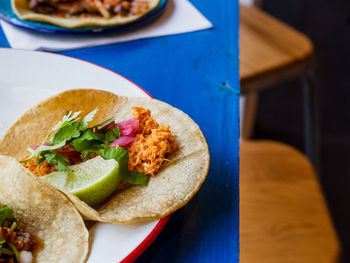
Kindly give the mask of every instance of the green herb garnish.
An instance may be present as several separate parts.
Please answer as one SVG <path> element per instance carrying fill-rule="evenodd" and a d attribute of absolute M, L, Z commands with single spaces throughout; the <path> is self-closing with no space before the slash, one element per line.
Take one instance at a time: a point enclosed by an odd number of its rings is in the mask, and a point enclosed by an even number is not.
<path fill-rule="evenodd" d="M 1 228 L 5 220 L 14 221 L 14 213 L 12 209 L 11 209 L 6 205 L 5 205 L 0 208 L 0 226 Z"/>
<path fill-rule="evenodd" d="M 120 173 L 122 176 L 122 181 L 132 184 L 147 185 L 148 181 L 148 176 L 141 172 L 129 171 L 128 169 L 129 155 L 128 151 L 121 147 L 109 147 L 109 145 L 105 145 L 105 147 L 99 151 L 100 156 L 107 160 L 112 159 L 116 160 L 119 164 L 120 168 Z"/>
<path fill-rule="evenodd" d="M 11 249 L 16 258 L 17 262 L 20 262 L 20 256 L 19 252 L 15 246 L 11 243 L 9 242 L 7 242 L 8 245 Z"/>
<path fill-rule="evenodd" d="M 6 255 L 11 256 L 13 255 L 13 252 L 9 249 L 2 247 L 0 249 L 1 253 Z"/>
<path fill-rule="evenodd" d="M 57 172 L 58 171 L 70 172 L 73 171 L 66 166 L 69 164 L 69 160 L 56 152 L 44 152 L 46 153 L 42 153 L 43 157 L 49 164 L 56 165 Z"/>
<path fill-rule="evenodd" d="M 106 160 L 113 159 L 117 161 L 123 175 L 123 181 L 128 183 L 145 185 L 148 181 L 148 177 L 144 173 L 134 172 L 128 170 L 129 155 L 128 151 L 121 147 L 109 147 L 110 143 L 119 138 L 120 134 L 119 128 L 117 125 L 111 130 L 100 128 L 114 121 L 114 118 L 109 119 L 88 129 L 89 122 L 91 122 L 98 110 L 97 108 L 80 120 L 81 111 L 73 113 L 70 110 L 63 118 L 49 133 L 41 145 L 36 149 L 28 148 L 28 150 L 31 154 L 27 159 L 20 161 L 21 163 L 28 161 L 33 158 L 36 158 L 38 165 L 44 161 L 55 166 L 56 171 L 71 172 L 72 170 L 68 168 L 70 161 L 56 150 L 68 145 L 72 146 L 76 151 L 80 152 L 82 161 L 87 161 L 90 157 L 90 153 L 97 153 Z"/>
<path fill-rule="evenodd" d="M 128 171 L 128 174 L 125 176 L 123 176 L 123 181 L 130 184 L 145 185 L 147 185 L 148 181 L 148 176 L 146 175 L 142 172 L 132 171 Z"/>
<path fill-rule="evenodd" d="M 11 230 L 14 231 L 16 229 L 17 225 L 16 221 L 15 223 L 14 221 L 10 227 Z"/>

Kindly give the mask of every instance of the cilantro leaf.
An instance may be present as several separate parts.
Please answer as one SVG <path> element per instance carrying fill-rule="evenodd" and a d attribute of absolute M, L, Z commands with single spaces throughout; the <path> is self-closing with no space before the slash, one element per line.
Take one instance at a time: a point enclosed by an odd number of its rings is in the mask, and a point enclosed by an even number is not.
<path fill-rule="evenodd" d="M 26 159 L 21 161 L 19 162 L 21 163 L 26 162 L 31 159 L 34 158 L 40 159 L 39 158 L 40 153 L 44 151 L 55 150 L 60 148 L 64 146 L 65 146 L 66 142 L 64 141 L 61 142 L 61 143 L 54 145 L 45 145 L 43 144 L 39 146 L 36 150 L 30 148 L 26 149 L 33 154 Z M 38 162 L 42 162 L 44 160 L 42 160 Z"/>
<path fill-rule="evenodd" d="M 102 133 L 93 132 L 93 130 L 91 127 L 90 129 L 86 129 L 82 135 L 78 138 L 73 141 L 91 141 L 97 140 L 96 141 L 104 142 L 105 138 L 105 135 Z"/>
<path fill-rule="evenodd" d="M 109 142 L 113 142 L 115 140 L 120 137 L 120 131 L 118 126 L 116 126 L 111 130 L 107 131 L 107 133 L 105 135 L 105 140 Z"/>
<path fill-rule="evenodd" d="M 127 183 L 131 184 L 146 185 L 147 185 L 148 181 L 148 176 L 146 175 L 142 172 L 132 171 L 128 171 L 128 173 L 127 174 L 123 174 L 122 180 Z"/>
<path fill-rule="evenodd" d="M 64 141 L 66 142 L 74 138 L 76 138 L 80 136 L 81 132 L 79 129 L 79 123 L 75 122 L 73 122 L 59 129 L 55 135 L 53 136 L 52 141 L 53 144 L 58 144 Z"/>
<path fill-rule="evenodd" d="M 107 160 L 112 159 L 116 160 L 119 163 L 120 167 L 127 165 L 127 164 L 129 160 L 129 155 L 128 151 L 121 147 L 110 147 L 107 143 L 99 152 L 100 156 Z"/>
<path fill-rule="evenodd" d="M 80 152 L 84 152 L 84 154 L 86 154 L 90 151 L 96 152 L 100 149 L 100 145 L 101 145 L 105 138 L 105 135 L 101 133 L 94 133 L 92 128 L 86 130 L 85 131 L 82 136 L 72 141 L 71 144 L 76 150 Z"/>
<path fill-rule="evenodd" d="M 40 157 L 37 159 L 37 165 L 40 165 L 45 159 L 46 158 Z"/>
<path fill-rule="evenodd" d="M 73 113 L 73 115 L 72 116 L 72 111 L 69 111 L 63 118 L 60 122 L 57 123 L 55 127 L 51 130 L 51 132 L 57 130 L 58 130 L 62 128 L 67 125 L 71 124 L 73 122 L 77 122 L 75 121 L 80 120 L 76 118 L 80 115 L 81 111 Z"/>
<path fill-rule="evenodd" d="M 72 144 L 73 148 L 80 152 L 94 152 L 99 150 L 100 142 L 84 140 L 82 141 L 79 139 L 75 139 L 77 140 L 72 141 L 71 146 Z"/>
<path fill-rule="evenodd" d="M 83 130 L 88 127 L 88 123 L 93 120 L 94 117 L 98 110 L 98 108 L 97 108 L 91 112 L 84 117 L 80 122 L 79 125 L 79 129 L 82 130 Z"/>
<path fill-rule="evenodd" d="M 119 164 L 120 173 L 122 176 L 122 180 L 125 182 L 132 184 L 147 185 L 148 181 L 148 176 L 141 172 L 131 171 L 128 170 L 129 155 L 128 151 L 121 147 L 110 147 L 107 143 L 102 150 L 99 151 L 100 156 L 107 160 L 112 159 L 116 160 Z"/>
<path fill-rule="evenodd" d="M 1 207 L 0 212 L 0 227 L 1 227 L 6 219 L 11 220 L 9 221 L 14 221 L 14 214 L 12 209 L 11 209 L 6 205 L 5 205 Z"/>
<path fill-rule="evenodd" d="M 73 113 L 73 116 L 71 111 L 69 111 L 57 125 L 52 129 L 44 143 L 46 142 L 46 141 L 50 136 L 52 132 L 57 130 L 57 132 L 54 137 L 51 138 L 50 142 L 54 144 L 61 142 L 65 137 L 70 137 L 71 134 L 71 138 L 78 137 L 77 130 L 79 124 L 76 122 L 79 120 L 78 116 L 80 115 L 81 111 Z M 71 128 L 66 128 L 67 126 Z M 61 139 L 59 138 L 64 137 Z"/>
<path fill-rule="evenodd" d="M 59 171 L 68 172 L 72 172 L 72 170 L 67 167 L 67 164 L 69 164 L 69 160 L 56 152 L 46 152 L 48 153 L 43 153 L 43 156 L 45 159 L 49 164 L 56 165 L 56 170 Z"/>
<path fill-rule="evenodd" d="M 101 133 L 94 133 L 92 128 L 88 129 L 86 129 L 82 135 L 82 136 L 78 138 L 78 139 L 82 141 L 85 140 L 91 141 L 92 140 L 97 140 L 103 142 L 104 142 L 105 138 L 105 135 Z"/>
<path fill-rule="evenodd" d="M 110 147 L 108 143 L 106 143 L 103 148 L 99 151 L 100 156 L 105 159 L 107 160 L 112 159 L 116 160 L 119 164 L 120 174 L 127 174 L 129 173 L 128 168 L 129 156 L 129 152 L 123 148 L 121 147 Z"/>

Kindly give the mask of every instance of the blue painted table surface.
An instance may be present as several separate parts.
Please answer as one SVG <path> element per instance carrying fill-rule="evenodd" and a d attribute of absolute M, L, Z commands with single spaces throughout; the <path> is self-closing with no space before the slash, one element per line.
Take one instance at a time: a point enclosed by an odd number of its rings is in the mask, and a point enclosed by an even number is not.
<path fill-rule="evenodd" d="M 182 110 L 191 116 L 201 128 L 208 142 L 211 158 L 209 174 L 199 193 L 183 208 L 173 214 L 164 229 L 155 241 L 136 262 L 238 262 L 239 252 L 239 68 L 238 33 L 238 2 L 230 0 L 192 0 L 191 2 L 213 23 L 214 29 L 178 35 L 141 40 L 105 46 L 61 52 L 63 54 L 92 62 L 122 74 L 142 87 L 157 99 L 164 101 Z M 9 47 L 4 35 L 0 29 L 0 47 Z"/>

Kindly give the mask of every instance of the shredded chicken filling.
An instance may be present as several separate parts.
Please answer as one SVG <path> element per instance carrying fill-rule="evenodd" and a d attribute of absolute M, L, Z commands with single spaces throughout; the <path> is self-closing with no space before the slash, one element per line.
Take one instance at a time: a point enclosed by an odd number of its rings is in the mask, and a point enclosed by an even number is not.
<path fill-rule="evenodd" d="M 130 158 L 128 166 L 129 170 L 134 170 L 140 172 L 144 172 L 147 174 L 154 175 L 161 167 L 165 162 L 170 161 L 165 157 L 169 154 L 175 151 L 177 147 L 175 140 L 175 136 L 171 134 L 169 126 L 158 125 L 155 119 L 152 118 L 150 110 L 139 107 L 133 107 L 134 112 L 133 116 L 139 120 L 139 131 L 136 135 L 136 140 L 127 148 Z"/>

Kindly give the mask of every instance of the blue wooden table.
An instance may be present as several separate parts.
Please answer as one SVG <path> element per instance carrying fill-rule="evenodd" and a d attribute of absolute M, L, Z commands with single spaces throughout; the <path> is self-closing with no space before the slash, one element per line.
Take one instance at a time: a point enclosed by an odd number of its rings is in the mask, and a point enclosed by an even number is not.
<path fill-rule="evenodd" d="M 209 144 L 211 159 L 210 169 L 207 179 L 198 194 L 183 208 L 172 215 L 167 225 L 155 241 L 136 262 L 238 262 L 239 247 L 239 96 L 238 5 L 237 1 L 227 0 L 214 1 L 210 0 L 192 0 L 191 2 L 213 23 L 214 29 L 191 33 L 130 42 L 65 52 L 63 54 L 89 61 L 120 73 L 142 87 L 157 99 L 164 101 L 182 110 L 191 116 L 201 128 Z M 9 47 L 4 35 L 0 29 L 0 47 Z"/>

